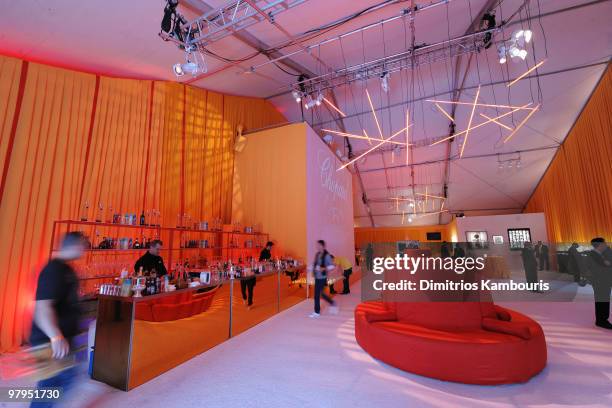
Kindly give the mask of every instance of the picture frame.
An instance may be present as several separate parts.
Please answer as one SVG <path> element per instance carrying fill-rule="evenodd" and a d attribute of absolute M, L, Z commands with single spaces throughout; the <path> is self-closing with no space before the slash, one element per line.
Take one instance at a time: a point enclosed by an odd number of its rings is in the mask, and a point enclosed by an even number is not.
<path fill-rule="evenodd" d="M 494 235 L 493 237 L 492 235 L 493 243 L 496 245 L 503 245 L 504 241 L 504 240 L 503 236 L 499 235 Z"/>
<path fill-rule="evenodd" d="M 489 247 L 488 236 L 487 231 L 466 231 L 466 241 L 470 249 L 486 249 Z"/>
<path fill-rule="evenodd" d="M 531 242 L 531 235 L 530 228 L 507 228 L 509 246 L 510 250 L 522 250 L 525 242 Z"/>

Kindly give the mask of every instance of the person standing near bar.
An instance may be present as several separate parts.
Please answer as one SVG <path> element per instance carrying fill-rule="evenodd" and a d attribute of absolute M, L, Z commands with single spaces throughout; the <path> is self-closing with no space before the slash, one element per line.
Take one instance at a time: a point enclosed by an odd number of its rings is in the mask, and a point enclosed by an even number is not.
<path fill-rule="evenodd" d="M 250 276 L 252 277 L 242 278 L 240 282 L 242 298 L 243 298 L 243 303 L 250 309 L 253 303 L 254 288 L 256 284 L 256 276 Z M 260 253 L 259 262 L 269 261 L 272 258 L 271 251 L 273 244 L 271 241 L 268 241 L 265 246 Z"/>
<path fill-rule="evenodd" d="M 312 318 L 316 318 L 320 317 L 320 301 L 321 297 L 330 304 L 330 312 L 333 314 L 337 314 L 337 308 L 335 303 L 331 297 L 324 293 L 324 291 L 327 281 L 328 272 L 334 269 L 332 258 L 330 253 L 327 251 L 325 241 L 319 240 L 317 243 L 317 253 L 316 253 L 313 265 L 313 271 L 315 279 L 314 296 L 314 312 L 309 316 Z"/>
<path fill-rule="evenodd" d="M 30 339 L 31 346 L 36 346 L 50 342 L 53 359 L 62 359 L 68 355 L 70 351 L 72 338 L 78 334 L 78 328 L 80 313 L 78 298 L 78 277 L 69 262 L 81 258 L 86 247 L 85 237 L 80 232 L 70 232 L 63 237 L 60 249 L 56 257 L 51 259 L 41 272 L 38 278 L 34 315 Z M 37 383 L 37 388 L 57 387 L 62 388 L 63 397 L 73 385 L 78 372 L 77 367 L 74 366 L 63 370 L 51 377 Z M 33 402 L 31 407 L 52 406 L 49 402 Z"/>
<path fill-rule="evenodd" d="M 538 241 L 539 251 L 538 250 L 539 258 L 539 269 L 540 271 L 544 270 L 548 270 L 550 269 L 549 260 L 549 249 L 547 245 L 542 243 L 542 241 Z"/>
<path fill-rule="evenodd" d="M 588 252 L 588 267 L 591 273 L 591 281 L 594 293 L 596 321 L 596 326 L 606 329 L 612 330 L 612 324 L 609 320 L 610 314 L 610 301 L 612 285 L 612 251 L 606 243 L 604 238 L 598 237 L 591 240 L 593 250 Z"/>
<path fill-rule="evenodd" d="M 148 250 L 137 261 L 134 266 L 135 273 L 138 273 L 141 267 L 145 271 L 151 272 L 155 271 L 158 277 L 162 277 L 168 273 L 164 263 L 163 259 L 160 255 L 163 244 L 161 240 L 151 240 Z"/>
<path fill-rule="evenodd" d="M 352 265 L 347 258 L 340 256 L 334 258 L 334 262 L 337 266 L 337 267 L 341 269 L 343 277 L 344 277 L 343 282 L 343 290 L 339 294 L 345 295 L 350 293 L 350 287 L 349 278 L 352 273 Z"/>

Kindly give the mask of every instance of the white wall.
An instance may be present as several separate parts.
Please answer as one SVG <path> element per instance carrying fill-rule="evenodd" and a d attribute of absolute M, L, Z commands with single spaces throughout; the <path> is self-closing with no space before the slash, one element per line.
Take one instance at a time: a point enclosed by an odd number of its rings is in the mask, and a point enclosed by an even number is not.
<path fill-rule="evenodd" d="M 326 241 L 328 250 L 336 256 L 344 256 L 351 262 L 354 258 L 353 204 L 352 199 L 352 178 L 350 173 L 347 169 L 337 170 L 342 164 L 314 131 L 306 125 L 306 158 L 307 202 L 307 259 L 310 263 L 316 253 L 316 241 L 322 239 Z"/>
<path fill-rule="evenodd" d="M 493 240 L 493 235 L 500 235 L 504 237 L 504 243 L 508 243 L 508 235 L 507 230 L 513 228 L 529 228 L 531 233 L 531 238 L 532 242 L 536 242 L 540 240 L 544 242 L 548 242 L 546 223 L 544 213 L 528 213 L 524 214 L 517 214 L 465 217 L 456 219 L 457 223 L 457 233 L 459 242 L 466 242 L 466 231 L 486 231 L 490 242 Z"/>

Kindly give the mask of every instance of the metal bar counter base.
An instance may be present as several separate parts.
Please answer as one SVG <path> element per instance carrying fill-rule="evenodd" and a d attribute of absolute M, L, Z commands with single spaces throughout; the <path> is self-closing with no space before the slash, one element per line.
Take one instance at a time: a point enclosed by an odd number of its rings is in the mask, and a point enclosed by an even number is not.
<path fill-rule="evenodd" d="M 141 297 L 128 297 L 99 295 L 93 361 L 92 378 L 122 390 L 127 391 L 144 383 L 284 310 L 306 299 L 306 288 L 284 271 L 273 271 L 245 278 L 227 279 L 216 285 L 205 285 Z M 253 306 L 246 307 L 245 285 L 241 285 L 241 280 L 254 278 L 256 282 L 253 288 Z"/>

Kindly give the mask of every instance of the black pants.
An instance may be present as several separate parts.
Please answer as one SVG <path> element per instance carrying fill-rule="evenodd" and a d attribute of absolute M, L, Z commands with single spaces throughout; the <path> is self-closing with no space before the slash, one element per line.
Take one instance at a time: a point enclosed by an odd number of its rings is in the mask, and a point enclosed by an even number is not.
<path fill-rule="evenodd" d="M 327 278 L 322 278 L 320 279 L 315 279 L 314 298 L 314 310 L 316 313 L 320 313 L 320 301 L 321 297 L 331 305 L 334 304 L 333 300 L 328 295 L 324 293 L 324 287 L 325 289 Z"/>
<path fill-rule="evenodd" d="M 548 270 L 550 269 L 549 260 L 549 256 L 547 255 L 540 255 L 539 262 L 539 269 L 542 270 Z"/>
<path fill-rule="evenodd" d="M 253 297 L 254 287 L 256 282 L 256 278 L 252 276 L 252 278 L 243 279 L 240 281 L 242 296 L 243 300 L 247 300 L 247 289 L 248 291 L 248 304 L 250 307 L 253 303 Z"/>
<path fill-rule="evenodd" d="M 343 271 L 344 280 L 343 281 L 343 289 L 342 293 L 346 294 L 350 293 L 350 291 L 349 278 L 352 273 L 352 268 L 350 268 L 348 269 Z"/>
<path fill-rule="evenodd" d="M 537 265 L 526 265 L 524 266 L 525 270 L 526 280 L 529 283 L 534 283 L 538 282 Z"/>
<path fill-rule="evenodd" d="M 608 321 L 610 316 L 610 305 L 611 287 L 608 285 L 595 285 L 593 286 L 595 301 L 595 307 L 596 323 L 603 323 Z M 607 299 L 609 301 L 600 301 Z"/>

